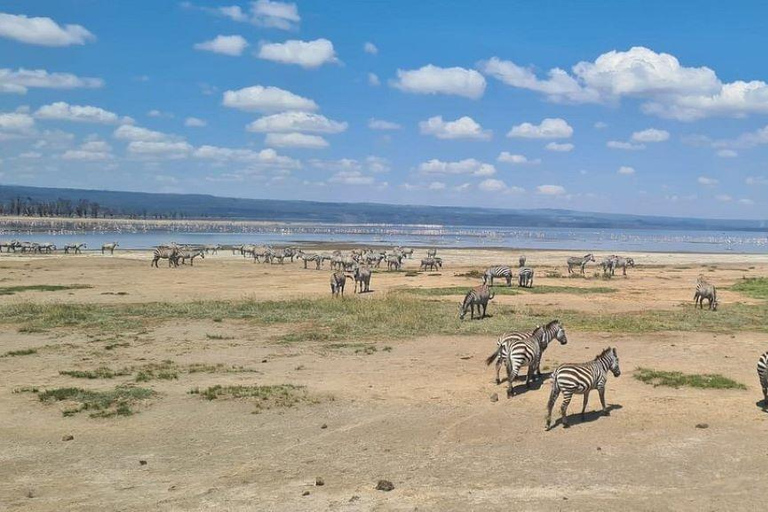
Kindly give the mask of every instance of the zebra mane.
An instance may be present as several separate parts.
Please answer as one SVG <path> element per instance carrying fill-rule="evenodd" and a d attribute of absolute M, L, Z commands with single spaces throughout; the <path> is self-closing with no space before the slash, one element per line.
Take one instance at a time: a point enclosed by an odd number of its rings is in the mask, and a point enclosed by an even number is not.
<path fill-rule="evenodd" d="M 544 328 L 547 329 L 551 328 L 554 324 L 559 323 L 559 321 L 560 320 L 556 319 L 554 320 L 553 320 L 547 324 L 546 325 Z"/>
<path fill-rule="evenodd" d="M 610 351 L 611 353 L 613 349 L 614 348 L 608 347 L 602 351 L 595 359 L 596 360 L 600 359 L 607 355 Z"/>

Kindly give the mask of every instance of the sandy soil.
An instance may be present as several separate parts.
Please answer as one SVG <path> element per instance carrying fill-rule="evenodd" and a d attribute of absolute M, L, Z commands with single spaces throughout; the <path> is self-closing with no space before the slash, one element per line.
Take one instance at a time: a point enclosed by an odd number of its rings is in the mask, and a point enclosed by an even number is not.
<path fill-rule="evenodd" d="M 320 343 L 278 344 L 274 340 L 287 326 L 257 327 L 244 322 L 169 322 L 147 331 L 98 334 L 60 330 L 24 334 L 11 327 L 0 332 L 0 351 L 39 348 L 33 356 L 0 358 L 0 510 L 495 510 L 582 510 L 610 507 L 627 510 L 753 510 L 763 505 L 768 418 L 756 404 L 762 397 L 754 370 L 757 356 L 768 348 L 768 335 L 744 332 L 725 335 L 674 332 L 638 335 L 569 332 L 569 344 L 552 346 L 545 355 L 545 369 L 567 361 L 586 361 L 608 345 L 618 346 L 624 375 L 609 380 L 607 395 L 611 416 L 598 415 L 599 397 L 592 396 L 586 422 L 573 417 L 574 427 L 543 431 L 548 383 L 507 400 L 482 360 L 495 349 L 494 337 L 434 337 L 378 342 L 375 354 L 356 353 L 353 343 L 332 349 Z M 148 253 L 119 253 L 112 257 L 97 255 L 32 257 L 0 254 L 0 287 L 36 284 L 89 284 L 93 288 L 53 292 L 31 291 L 0 297 L 0 305 L 22 301 L 120 303 L 254 297 L 260 299 L 328 294 L 328 271 L 302 270 L 299 264 L 266 266 L 222 253 L 180 269 L 149 269 Z M 691 300 L 693 282 L 700 273 L 722 287 L 746 276 L 768 275 L 768 256 L 637 254 L 629 277 L 576 279 L 544 277 L 548 270 L 563 273 L 564 252 L 528 252 L 529 263 L 537 270 L 536 285 L 615 287 L 617 294 L 559 294 L 499 296 L 501 302 L 613 311 L 670 308 Z M 108 388 L 131 378 L 87 381 L 59 375 L 60 370 L 138 365 L 160 360 L 244 366 L 251 372 L 181 374 L 178 380 L 146 383 L 160 394 L 129 418 L 90 419 L 86 413 L 64 418 L 58 405 L 42 405 L 33 394 L 11 392 L 24 386 Z M 436 276 L 375 273 L 371 296 L 347 300 L 368 300 L 397 287 L 469 286 L 474 280 L 455 276 L 475 267 L 517 260 L 517 252 L 444 250 L 445 268 Z M 246 400 L 203 400 L 187 391 L 217 384 L 284 384 L 304 384 L 318 403 L 254 413 L 254 404 Z M 697 373 L 719 372 L 749 386 L 745 391 L 654 388 L 631 377 L 640 366 Z M 388 494 L 374 489 L 378 479 L 391 479 L 396 489 Z M 106 351 L 102 346 L 116 335 L 129 345 Z M 721 303 L 750 300 L 733 292 L 722 291 Z M 579 413 L 582 399 L 575 397 L 570 413 Z"/>

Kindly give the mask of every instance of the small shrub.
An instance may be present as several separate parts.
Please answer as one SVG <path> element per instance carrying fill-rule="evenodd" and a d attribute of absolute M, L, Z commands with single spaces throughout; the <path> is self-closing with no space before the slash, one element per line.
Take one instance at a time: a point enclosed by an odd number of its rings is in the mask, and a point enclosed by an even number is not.
<path fill-rule="evenodd" d="M 80 388 L 72 387 L 68 388 L 57 388 L 38 393 L 38 397 L 41 402 L 74 402 L 77 407 L 66 409 L 61 413 L 65 416 L 70 416 L 85 411 L 92 411 L 90 417 L 128 416 L 134 413 L 131 406 L 154 395 L 154 391 L 150 389 L 137 387 L 118 387 L 108 391 L 99 391 L 87 390 Z"/>
<path fill-rule="evenodd" d="M 719 374 L 685 374 L 681 372 L 673 371 L 661 371 L 644 368 L 637 368 L 634 375 L 637 380 L 656 387 L 661 386 L 679 388 L 684 386 L 689 387 L 705 389 L 747 389 L 745 385 L 732 380 Z"/>
<path fill-rule="evenodd" d="M 33 349 L 29 348 L 31 349 L 24 349 L 13 351 L 9 351 L 4 354 L 0 357 L 14 357 L 21 356 L 32 355 L 37 353 L 37 349 Z"/>

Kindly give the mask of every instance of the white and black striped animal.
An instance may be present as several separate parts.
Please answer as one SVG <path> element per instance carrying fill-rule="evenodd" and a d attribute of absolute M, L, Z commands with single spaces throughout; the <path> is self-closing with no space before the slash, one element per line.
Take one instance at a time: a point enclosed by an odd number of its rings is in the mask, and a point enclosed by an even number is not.
<path fill-rule="evenodd" d="M 634 259 L 632 258 L 615 257 L 612 263 L 611 268 L 611 275 L 614 275 L 616 269 L 620 267 L 623 271 L 623 275 L 625 276 L 627 275 L 626 271 L 628 266 L 633 268 L 635 265 Z"/>
<path fill-rule="evenodd" d="M 38 245 L 38 252 L 45 253 L 49 253 L 55 252 L 57 248 L 56 245 L 50 242 L 46 242 Z"/>
<path fill-rule="evenodd" d="M 496 352 L 486 360 L 487 365 L 496 357 L 503 356 L 506 367 L 508 383 L 507 397 L 514 396 L 514 381 L 523 366 L 528 366 L 528 371 L 526 377 L 525 386 L 529 388 L 533 380 L 541 375 L 540 366 L 543 353 L 553 339 L 557 339 L 562 345 L 567 344 L 567 335 L 559 320 L 554 320 L 544 326 L 539 326 L 528 336 L 520 338 L 518 333 L 513 333 L 502 338 L 497 342 L 498 347 Z"/>
<path fill-rule="evenodd" d="M 512 272 L 511 268 L 508 266 L 495 266 L 487 268 L 483 276 L 483 284 L 488 284 L 486 285 L 493 286 L 494 278 L 504 278 L 506 281 L 508 287 L 511 286 Z"/>
<path fill-rule="evenodd" d="M 584 420 L 590 392 L 597 388 L 602 406 L 602 412 L 606 415 L 610 414 L 605 402 L 605 388 L 609 370 L 616 377 L 620 376 L 619 358 L 615 348 L 606 348 L 593 361 L 579 364 L 565 364 L 558 367 L 551 376 L 552 388 L 547 407 L 546 430 L 550 430 L 552 410 L 560 393 L 563 392 L 563 401 L 561 407 L 562 424 L 566 429 L 569 425 L 567 419 L 567 409 L 573 394 L 583 394 L 584 398 L 581 416 Z"/>
<path fill-rule="evenodd" d="M 713 311 L 716 311 L 719 304 L 717 298 L 717 294 L 715 286 L 700 278 L 697 282 L 697 284 L 694 296 L 695 306 L 698 305 L 703 310 L 703 303 L 704 299 L 708 300 L 708 308 Z"/>
<path fill-rule="evenodd" d="M 427 249 L 427 257 L 435 257 L 437 254 L 437 248 Z"/>
<path fill-rule="evenodd" d="M 304 268 L 307 269 L 307 264 L 310 262 L 314 262 L 316 265 L 316 270 L 320 270 L 322 263 L 323 259 L 320 255 L 312 253 L 313 254 L 300 252 L 297 254 L 297 258 L 303 260 L 304 264 Z"/>
<path fill-rule="evenodd" d="M 150 266 L 158 267 L 158 263 L 160 259 L 168 259 L 169 263 L 169 267 L 178 267 L 178 260 L 179 248 L 176 246 L 161 246 L 154 249 L 153 254 L 153 258 Z"/>
<path fill-rule="evenodd" d="M 390 255 L 386 257 L 387 265 L 387 270 L 400 270 L 402 265 L 402 256 L 396 255 Z"/>
<path fill-rule="evenodd" d="M 332 272 L 330 280 L 330 285 L 333 298 L 334 297 L 343 297 L 347 276 L 344 272 Z"/>
<path fill-rule="evenodd" d="M 106 243 L 102 245 L 101 249 L 101 253 L 105 255 L 105 251 L 109 251 L 111 255 L 112 254 L 113 254 L 115 249 L 119 246 L 119 242 L 114 242 L 110 243 Z"/>
<path fill-rule="evenodd" d="M 520 268 L 525 267 L 527 259 L 525 255 L 521 255 L 519 258 L 519 266 Z"/>
<path fill-rule="evenodd" d="M 81 243 L 77 244 L 68 244 L 64 246 L 64 253 L 68 255 L 71 250 L 74 254 L 78 254 L 80 253 L 82 249 L 87 248 L 86 243 Z"/>
<path fill-rule="evenodd" d="M 585 273 L 585 268 L 588 262 L 595 262 L 594 256 L 590 253 L 582 257 L 569 257 L 567 260 L 568 272 L 570 275 L 573 271 L 573 267 L 580 267 L 581 271 L 581 275 Z"/>
<path fill-rule="evenodd" d="M 597 265 L 602 269 L 604 276 L 608 276 L 613 275 L 615 260 L 619 257 L 614 255 L 609 255 L 602 259 Z"/>
<path fill-rule="evenodd" d="M 768 351 L 759 358 L 757 365 L 757 371 L 760 383 L 764 397 L 763 406 L 763 410 L 768 410 Z"/>
<path fill-rule="evenodd" d="M 370 292 L 370 282 L 372 274 L 371 270 L 367 267 L 363 267 L 358 266 L 354 270 L 355 289 L 354 292 L 357 293 L 358 287 L 359 285 L 360 293 L 365 293 Z"/>
<path fill-rule="evenodd" d="M 471 319 L 474 319 L 475 313 L 475 308 L 477 308 L 479 317 L 481 319 L 485 318 L 487 309 L 488 302 L 494 298 L 494 294 L 486 284 L 483 284 L 468 291 L 459 307 L 460 314 L 459 317 L 463 321 L 467 311 L 471 311 Z"/>
<path fill-rule="evenodd" d="M 442 267 L 442 259 L 435 257 L 427 258 L 421 260 L 420 270 L 421 268 L 425 271 L 429 270 L 431 271 L 435 271 Z"/>
<path fill-rule="evenodd" d="M 208 253 L 213 254 L 217 254 L 219 249 L 221 249 L 221 246 L 217 244 L 210 244 L 208 245 L 202 246 L 207 255 Z"/>
<path fill-rule="evenodd" d="M 186 249 L 178 252 L 177 257 L 177 261 L 181 261 L 181 264 L 186 264 L 186 261 L 189 260 L 190 266 L 194 266 L 194 259 L 199 256 L 201 259 L 205 259 L 205 253 L 204 249 Z"/>
<path fill-rule="evenodd" d="M 534 270 L 529 267 L 524 267 L 519 270 L 519 274 L 518 285 L 520 287 L 533 288 Z"/>

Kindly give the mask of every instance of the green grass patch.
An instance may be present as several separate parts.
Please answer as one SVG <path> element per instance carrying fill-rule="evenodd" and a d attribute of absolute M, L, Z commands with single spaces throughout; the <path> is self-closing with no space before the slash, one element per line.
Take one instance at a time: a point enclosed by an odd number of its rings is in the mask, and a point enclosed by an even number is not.
<path fill-rule="evenodd" d="M 13 295 L 17 293 L 29 291 L 48 292 L 67 290 L 83 289 L 92 288 L 92 285 L 78 284 L 72 285 L 32 285 L 20 286 L 0 287 L 0 296 L 5 295 Z"/>
<path fill-rule="evenodd" d="M 482 279 L 485 271 L 474 269 L 467 272 L 454 274 L 455 277 L 461 277 L 477 279 Z"/>
<path fill-rule="evenodd" d="M 660 386 L 677 388 L 684 387 L 690 387 L 704 389 L 738 389 L 742 390 L 747 389 L 745 385 L 718 374 L 685 374 L 681 372 L 673 371 L 661 371 L 644 368 L 637 368 L 634 373 L 634 377 L 642 382 L 652 385 L 656 387 Z"/>
<path fill-rule="evenodd" d="M 495 286 L 491 288 L 496 295 L 517 295 L 521 293 L 542 294 L 548 294 L 555 293 L 585 295 L 596 294 L 614 293 L 618 291 L 616 288 L 604 287 L 579 287 L 557 286 L 535 286 L 532 288 L 526 288 L 499 286 Z M 445 287 L 441 288 L 409 288 L 398 290 L 411 294 L 429 296 L 437 296 L 452 295 L 463 296 L 470 290 L 465 287 Z"/>
<path fill-rule="evenodd" d="M 105 391 L 96 391 L 73 387 L 51 389 L 37 393 L 41 402 L 65 402 L 73 405 L 63 411 L 63 416 L 70 416 L 85 411 L 91 411 L 90 417 L 130 416 L 135 412 L 132 407 L 138 402 L 151 397 L 156 393 L 150 389 L 137 387 L 120 387 Z"/>
<path fill-rule="evenodd" d="M 78 370 L 60 371 L 59 374 L 75 378 L 92 379 L 112 379 L 116 377 L 129 375 L 132 373 L 131 369 L 113 370 L 107 367 L 100 367 L 94 370 Z"/>
<path fill-rule="evenodd" d="M 292 407 L 301 403 L 314 403 L 318 401 L 310 397 L 305 386 L 299 386 L 288 384 L 280 385 L 257 385 L 249 386 L 237 385 L 229 386 L 217 385 L 203 389 L 195 388 L 189 391 L 190 394 L 197 395 L 206 400 L 231 399 L 249 399 L 255 403 L 257 413 L 263 410 L 277 408 Z"/>
<path fill-rule="evenodd" d="M 30 355 L 37 354 L 37 349 L 33 349 L 22 349 L 13 351 L 9 351 L 5 353 L 0 357 L 13 357 Z"/>
<path fill-rule="evenodd" d="M 760 299 L 768 299 L 768 278 L 760 277 L 758 278 L 745 278 L 731 286 L 730 290 L 742 293 L 750 297 Z"/>
<path fill-rule="evenodd" d="M 219 334 L 206 334 L 206 338 L 210 340 L 231 340 L 235 338 L 231 336 L 227 336 Z"/>

